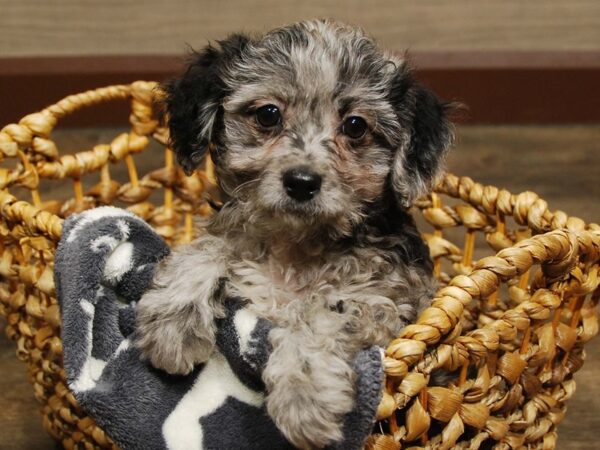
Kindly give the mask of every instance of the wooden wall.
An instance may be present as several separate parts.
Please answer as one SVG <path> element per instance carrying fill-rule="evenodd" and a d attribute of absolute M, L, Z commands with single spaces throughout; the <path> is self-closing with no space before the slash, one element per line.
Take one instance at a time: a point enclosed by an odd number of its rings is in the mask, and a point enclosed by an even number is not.
<path fill-rule="evenodd" d="M 600 1 L 596 0 L 445 0 L 307 0 L 71 0 L 0 0 L 0 56 L 163 54 L 182 54 L 186 43 L 196 47 L 204 45 L 207 40 L 222 37 L 232 31 L 265 30 L 287 22 L 313 17 L 333 17 L 363 26 L 386 46 L 399 50 L 408 48 L 416 51 L 499 50 L 600 50 Z"/>
<path fill-rule="evenodd" d="M 600 91 L 597 86 L 600 75 L 600 0 L 211 0 L 0 0 L 0 126 L 12 122 L 69 94 L 105 85 L 125 83 L 140 79 L 164 80 L 180 70 L 181 58 L 188 44 L 195 48 L 236 31 L 258 32 L 300 19 L 331 17 L 362 26 L 386 47 L 400 52 L 408 50 L 420 78 L 445 99 L 461 101 L 470 108 L 465 120 L 474 123 L 600 123 Z M 116 113 L 111 104 L 76 116 L 69 124 L 92 125 L 119 123 Z"/>

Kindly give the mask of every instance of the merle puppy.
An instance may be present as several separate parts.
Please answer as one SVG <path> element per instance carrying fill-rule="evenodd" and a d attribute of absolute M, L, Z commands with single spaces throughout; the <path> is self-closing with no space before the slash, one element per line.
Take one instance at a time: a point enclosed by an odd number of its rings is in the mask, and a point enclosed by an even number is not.
<path fill-rule="evenodd" d="M 299 23 L 276 29 L 260 37 L 232 36 L 195 54 L 185 74 L 165 86 L 171 144 L 186 173 L 191 174 L 202 162 L 208 149 L 216 167 L 224 207 L 207 222 L 204 234 L 190 245 L 179 247 L 158 267 L 153 287 L 138 304 L 138 346 L 153 365 L 175 375 L 189 373 L 195 365 L 206 361 L 215 349 L 215 319 L 224 315 L 223 301 L 233 296 L 247 298 L 253 310 L 276 325 L 270 335 L 273 350 L 263 375 L 267 393 L 266 408 L 281 431 L 297 447 L 318 449 L 341 438 L 342 417 L 352 409 L 354 394 L 352 362 L 358 350 L 374 345 L 385 346 L 403 327 L 415 320 L 418 312 L 430 302 L 435 286 L 428 251 L 407 210 L 416 198 L 428 192 L 441 166 L 453 136 L 448 107 L 414 79 L 405 59 L 377 48 L 376 43 L 359 29 L 328 20 Z"/>

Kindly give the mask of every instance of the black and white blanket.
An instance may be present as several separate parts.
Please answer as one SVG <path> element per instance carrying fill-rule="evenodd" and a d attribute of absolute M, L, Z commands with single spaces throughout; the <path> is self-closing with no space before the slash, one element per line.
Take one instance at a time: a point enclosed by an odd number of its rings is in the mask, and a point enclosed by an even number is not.
<path fill-rule="evenodd" d="M 217 350 L 206 364 L 200 365 L 188 376 L 172 376 L 153 368 L 140 358 L 139 352 L 132 343 L 135 330 L 135 305 L 151 281 L 157 263 L 169 253 L 169 247 L 145 221 L 127 211 L 111 207 L 102 207 L 69 217 L 65 222 L 55 261 L 55 277 L 57 293 L 61 308 L 64 361 L 68 384 L 80 404 L 122 449 L 161 449 L 184 450 L 217 449 L 293 449 L 277 429 L 266 412 L 261 374 L 270 353 L 269 334 L 272 324 L 251 314 L 240 299 L 230 298 L 227 302 L 228 315 L 218 325 Z M 356 360 L 357 383 L 355 409 L 344 419 L 344 439 L 330 448 L 338 449 L 360 449 L 373 426 L 382 388 L 382 366 L 380 349 L 372 348 L 361 352 Z"/>

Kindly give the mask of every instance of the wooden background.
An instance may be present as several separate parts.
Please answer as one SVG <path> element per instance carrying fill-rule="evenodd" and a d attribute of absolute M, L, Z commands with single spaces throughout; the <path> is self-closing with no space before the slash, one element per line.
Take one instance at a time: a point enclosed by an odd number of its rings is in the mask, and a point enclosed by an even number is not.
<path fill-rule="evenodd" d="M 331 17 L 361 25 L 388 47 L 399 50 L 514 50 L 600 50 L 600 0 L 500 0 L 486 1 L 464 0 L 441 1 L 437 0 L 308 0 L 201 0 L 0 0 L 0 56 L 159 54 L 182 54 L 186 42 L 195 47 L 204 46 L 207 40 L 222 37 L 233 31 L 266 30 L 284 23 L 308 18 Z"/>
<path fill-rule="evenodd" d="M 600 123 L 600 90 L 596 87 L 600 74 L 600 0 L 360 0 L 143 0 L 0 0 L 0 125 L 17 121 L 24 115 L 42 108 L 67 95 L 105 85 L 125 83 L 138 79 L 164 80 L 179 71 L 180 59 L 186 50 L 186 43 L 195 48 L 235 31 L 262 31 L 297 20 L 318 17 L 332 17 L 362 26 L 386 47 L 401 52 L 408 50 L 421 80 L 445 99 L 462 102 L 469 107 L 465 122 L 480 124 L 525 124 Z M 66 126 L 104 126 L 118 124 L 124 111 L 108 105 L 79 115 L 75 121 L 67 120 Z"/>
<path fill-rule="evenodd" d="M 537 120 L 549 110 L 560 112 L 570 100 L 571 109 L 562 115 L 549 116 L 545 122 L 582 121 L 575 113 L 588 105 L 600 112 L 600 90 L 597 86 L 600 49 L 600 0 L 306 0 L 0 0 L 0 127 L 73 92 L 98 86 L 108 80 L 123 82 L 141 73 L 138 61 L 127 55 L 161 55 L 167 57 L 183 55 L 187 44 L 197 48 L 232 31 L 263 31 L 287 22 L 316 17 L 332 17 L 362 26 L 386 47 L 419 55 L 419 64 L 428 70 L 431 84 L 445 87 L 447 97 L 466 100 L 475 118 L 482 122 L 505 123 L 519 115 L 518 124 Z M 550 202 L 551 206 L 592 221 L 600 220 L 600 186 L 597 173 L 600 166 L 600 127 L 459 127 L 459 142 L 449 164 L 452 171 L 516 191 L 534 189 Z M 0 449 L 54 449 L 54 444 L 42 429 L 38 409 L 22 363 L 14 358 L 14 345 L 0 335 Z M 559 450 L 594 450 L 600 448 L 597 432 L 600 426 L 600 388 L 597 382 L 600 365 L 600 338 L 589 345 L 588 361 L 576 378 L 579 386 L 560 431 Z M 66 130 L 62 141 L 79 149 L 93 145 L 107 130 Z M 160 58 L 145 61 L 146 76 L 156 79 L 170 70 Z M 559 72 L 558 64 L 583 67 L 577 79 L 570 71 Z M 461 89 L 466 86 L 473 95 L 470 100 Z M 98 115 L 86 123 L 98 124 Z M 534 73 L 531 68 L 541 66 L 543 70 Z M 528 103 L 524 96 L 538 96 Z M 512 66 L 524 69 L 510 72 Z M 104 117 L 114 114 L 112 109 Z"/>

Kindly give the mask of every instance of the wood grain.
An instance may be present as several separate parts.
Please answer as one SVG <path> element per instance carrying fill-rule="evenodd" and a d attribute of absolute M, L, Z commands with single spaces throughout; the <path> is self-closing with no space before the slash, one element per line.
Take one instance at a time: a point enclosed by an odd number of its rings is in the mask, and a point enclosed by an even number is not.
<path fill-rule="evenodd" d="M 40 407 L 33 395 L 33 388 L 27 380 L 27 370 L 25 364 L 17 360 L 15 356 L 15 345 L 7 339 L 2 332 L 0 339 L 0 450 L 50 450 L 55 448 L 55 444 L 42 428 L 39 412 Z M 4 329 L 4 324 L 0 318 L 0 324 Z"/>
<path fill-rule="evenodd" d="M 454 173 L 471 176 L 478 181 L 506 188 L 515 193 L 526 190 L 533 190 L 548 201 L 551 209 L 561 209 L 586 221 L 600 221 L 600 185 L 597 180 L 600 166 L 600 125 L 591 126 L 537 127 L 459 127 L 456 148 L 449 160 L 449 167 Z M 2 335 L 0 339 L 0 449 L 7 450 L 37 449 L 41 450 L 52 449 L 54 444 L 44 433 L 38 413 L 39 407 L 33 397 L 31 386 L 27 380 L 25 366 L 14 357 L 14 345 Z M 599 448 L 597 432 L 600 427 L 600 385 L 597 381 L 600 370 L 600 338 L 588 344 L 586 364 L 576 375 L 577 392 L 568 405 L 568 413 L 559 430 L 558 450 L 594 450 Z M 68 152 L 86 148 L 115 134 L 114 130 L 98 129 L 57 131 L 55 137 L 61 151 Z M 153 161 L 140 161 L 140 165 L 151 164 Z"/>
<path fill-rule="evenodd" d="M 332 17 L 362 26 L 392 49 L 436 50 L 595 50 L 600 48 L 600 3 L 596 0 L 539 0 L 526 2 L 519 0 L 499 0 L 475 2 L 471 0 L 422 0 L 418 2 L 407 0 L 311 0 L 301 2 L 294 0 L 170 0 L 123 1 L 119 0 L 0 0 L 0 55 L 7 56 L 130 54 L 181 54 L 187 43 L 196 47 L 203 46 L 208 39 L 221 38 L 233 31 L 262 31 L 297 20 L 319 17 Z"/>

